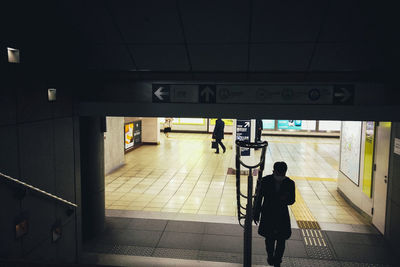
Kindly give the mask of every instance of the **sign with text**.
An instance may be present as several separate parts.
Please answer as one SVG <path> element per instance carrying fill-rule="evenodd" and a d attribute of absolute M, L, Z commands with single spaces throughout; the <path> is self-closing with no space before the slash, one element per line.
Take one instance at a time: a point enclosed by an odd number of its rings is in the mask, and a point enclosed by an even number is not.
<path fill-rule="evenodd" d="M 251 120 L 237 120 L 236 125 L 236 140 L 245 141 L 246 141 L 250 142 L 251 126 Z M 240 149 L 241 156 L 250 156 L 250 148 L 240 148 L 241 150 Z"/>
<path fill-rule="evenodd" d="M 329 85 L 285 84 L 239 84 L 235 85 L 229 84 L 152 84 L 152 102 L 159 103 L 207 103 L 230 104 L 271 104 L 294 105 L 352 105 L 354 102 L 354 93 L 355 95 L 354 85 L 337 85 L 333 84 Z"/>
<path fill-rule="evenodd" d="M 395 154 L 400 155 L 400 140 L 399 138 L 395 138 L 394 147 L 393 151 L 394 151 Z"/>

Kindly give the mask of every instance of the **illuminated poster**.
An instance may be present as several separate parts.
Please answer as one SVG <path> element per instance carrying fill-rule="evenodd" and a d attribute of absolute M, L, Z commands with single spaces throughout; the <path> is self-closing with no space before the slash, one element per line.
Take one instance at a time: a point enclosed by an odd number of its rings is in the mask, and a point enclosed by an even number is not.
<path fill-rule="evenodd" d="M 128 123 L 130 124 L 125 124 L 125 150 L 130 148 L 134 146 L 134 136 L 133 132 L 134 124 L 132 123 Z"/>
<path fill-rule="evenodd" d="M 233 120 L 231 119 L 222 119 L 223 122 L 224 120 L 225 126 L 229 125 L 233 125 Z M 215 125 L 215 123 L 216 119 L 214 118 L 215 119 L 210 119 L 210 125 Z"/>
<path fill-rule="evenodd" d="M 369 121 L 365 122 L 366 126 L 365 139 L 364 160 L 363 183 L 363 191 L 367 196 L 371 198 L 372 196 L 372 186 L 373 166 L 374 144 L 374 140 L 375 126 L 373 121 Z"/>
<path fill-rule="evenodd" d="M 353 182 L 357 185 L 359 185 L 360 154 L 361 150 L 361 132 L 362 123 L 359 121 L 343 121 L 342 124 L 341 134 L 340 155 L 340 166 L 339 170 L 345 175 Z"/>
<path fill-rule="evenodd" d="M 275 120 L 262 120 L 263 124 L 263 129 L 275 129 Z"/>
<path fill-rule="evenodd" d="M 300 130 L 302 127 L 302 120 L 278 120 L 278 129 L 289 129 Z"/>
<path fill-rule="evenodd" d="M 319 123 L 319 130 L 322 131 L 340 131 L 341 127 L 341 121 L 332 121 L 320 120 Z"/>
<path fill-rule="evenodd" d="M 202 118 L 179 118 L 177 123 L 174 124 L 190 124 L 199 125 L 203 125 L 205 124 L 205 120 Z"/>

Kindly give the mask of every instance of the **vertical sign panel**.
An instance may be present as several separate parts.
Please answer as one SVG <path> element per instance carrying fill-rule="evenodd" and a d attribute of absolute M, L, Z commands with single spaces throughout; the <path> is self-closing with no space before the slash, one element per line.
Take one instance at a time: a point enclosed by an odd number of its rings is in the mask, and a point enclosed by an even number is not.
<path fill-rule="evenodd" d="M 341 134 L 340 157 L 340 166 L 339 170 L 358 186 L 359 184 L 360 157 L 361 147 L 361 131 L 362 123 L 359 121 L 343 121 L 342 124 Z"/>
<path fill-rule="evenodd" d="M 246 141 L 250 142 L 251 124 L 251 120 L 237 120 L 236 127 L 236 139 L 242 141 Z M 241 148 L 241 156 L 250 156 L 250 149 L 248 148 Z"/>

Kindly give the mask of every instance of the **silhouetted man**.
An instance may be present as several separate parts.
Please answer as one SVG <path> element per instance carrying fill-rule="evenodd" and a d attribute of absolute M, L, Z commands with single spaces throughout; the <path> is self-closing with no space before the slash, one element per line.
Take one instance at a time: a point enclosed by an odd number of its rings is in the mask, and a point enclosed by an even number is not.
<path fill-rule="evenodd" d="M 226 150 L 226 149 L 223 143 L 222 144 L 222 139 L 224 139 L 224 128 L 225 124 L 223 120 L 220 118 L 219 117 L 216 121 L 213 133 L 212 138 L 215 139 L 217 144 L 216 151 L 215 153 L 219 154 L 219 145 L 222 147 L 223 151 L 224 154 Z"/>
<path fill-rule="evenodd" d="M 257 188 L 253 214 L 254 221 L 257 225 L 261 216 L 261 221 L 258 229 L 258 233 L 265 238 L 266 249 L 268 258 L 267 257 L 268 264 L 275 266 L 280 266 L 285 248 L 285 241 L 291 237 L 291 227 L 288 209 L 287 205 L 292 205 L 295 201 L 295 183 L 290 178 L 286 177 L 287 166 L 285 162 L 275 162 L 273 169 L 273 174 L 263 177 Z"/>

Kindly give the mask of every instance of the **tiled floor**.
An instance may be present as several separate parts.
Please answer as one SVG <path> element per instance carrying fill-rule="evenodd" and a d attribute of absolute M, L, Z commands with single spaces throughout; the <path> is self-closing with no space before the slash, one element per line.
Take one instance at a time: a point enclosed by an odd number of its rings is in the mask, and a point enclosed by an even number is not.
<path fill-rule="evenodd" d="M 236 216 L 236 198 L 235 175 L 227 175 L 227 169 L 234 166 L 235 155 L 232 149 L 232 136 L 227 135 L 223 143 L 228 144 L 226 154 L 216 154 L 210 147 L 210 135 L 205 134 L 171 133 L 169 138 L 162 137 L 161 144 L 157 146 L 143 146 L 125 155 L 126 165 L 106 177 L 106 209 L 127 210 L 215 215 Z M 284 160 L 288 165 L 288 176 L 295 180 L 297 188 L 298 198 L 304 200 L 305 205 L 300 207 L 300 201 L 293 206 L 291 216 L 299 217 L 300 212 L 295 211 L 306 208 L 314 219 L 321 223 L 362 224 L 366 223 L 364 219 L 342 199 L 336 190 L 336 180 L 338 173 L 339 139 L 331 138 L 281 137 L 262 137 L 269 142 L 266 158 L 265 174 L 271 173 L 273 162 Z M 247 177 L 243 176 L 241 187 L 244 192 L 247 185 Z M 258 158 L 261 151 L 257 150 L 253 158 Z"/>
<path fill-rule="evenodd" d="M 80 263 L 122 266 L 243 266 L 243 229 L 237 224 L 194 222 L 164 219 L 160 220 L 119 217 L 106 217 L 106 228 L 104 232 L 84 244 L 84 252 Z M 287 240 L 282 265 L 294 267 L 301 266 L 374 266 L 379 267 L 398 266 L 398 257 L 380 234 L 374 233 L 353 233 L 337 231 L 313 231 L 314 233 L 301 229 L 292 229 L 292 237 Z M 267 266 L 264 238 L 257 234 L 257 229 L 254 225 L 252 236 L 252 266 Z"/>

